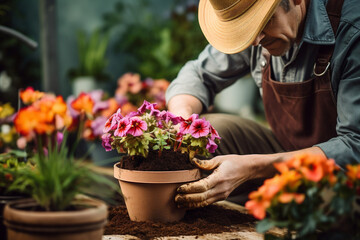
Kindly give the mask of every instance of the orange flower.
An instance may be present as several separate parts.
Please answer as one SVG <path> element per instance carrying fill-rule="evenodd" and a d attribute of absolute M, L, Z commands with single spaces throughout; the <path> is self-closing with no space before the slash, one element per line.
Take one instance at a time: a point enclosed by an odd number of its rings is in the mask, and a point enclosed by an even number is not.
<path fill-rule="evenodd" d="M 136 111 L 137 111 L 137 107 L 132 104 L 128 102 L 126 103 L 125 104 L 121 106 L 121 114 L 125 116 L 126 115 L 131 112 Z"/>
<path fill-rule="evenodd" d="M 35 131 L 35 132 L 39 134 L 50 133 L 54 131 L 54 126 L 48 125 L 46 121 L 46 114 L 38 110 L 32 106 L 26 108 L 24 108 L 19 111 L 14 120 L 14 124 L 17 131 L 22 135 L 27 136 L 31 134 Z"/>
<path fill-rule="evenodd" d="M 71 107 L 75 110 L 79 112 L 84 112 L 87 114 L 92 115 L 93 113 L 94 102 L 90 96 L 90 95 L 83 92 L 71 103 Z"/>
<path fill-rule="evenodd" d="M 360 165 L 348 165 L 346 166 L 347 170 L 346 174 L 350 180 L 354 182 L 355 181 L 360 179 Z"/>
<path fill-rule="evenodd" d="M 100 115 L 104 117 L 109 118 L 112 114 L 116 112 L 119 107 L 119 106 L 116 100 L 114 99 L 116 98 L 111 98 L 107 101 L 109 102 L 109 107 L 107 109 L 103 110 L 102 110 Z"/>
<path fill-rule="evenodd" d="M 30 104 L 38 100 L 43 97 L 45 93 L 39 91 L 35 91 L 32 87 L 28 87 L 24 90 L 20 91 L 20 97 L 22 101 L 26 104 Z"/>
<path fill-rule="evenodd" d="M 260 219 L 260 220 L 265 218 L 266 214 L 266 209 L 271 205 L 270 201 L 267 200 L 263 201 L 253 200 L 249 200 L 251 201 L 247 201 L 245 205 L 246 208 L 255 218 Z"/>
<path fill-rule="evenodd" d="M 285 193 L 281 193 L 278 198 L 279 202 L 284 203 L 284 204 L 289 203 L 294 200 L 297 204 L 301 204 L 304 200 L 306 195 L 298 193 L 293 193 L 283 192 Z"/>

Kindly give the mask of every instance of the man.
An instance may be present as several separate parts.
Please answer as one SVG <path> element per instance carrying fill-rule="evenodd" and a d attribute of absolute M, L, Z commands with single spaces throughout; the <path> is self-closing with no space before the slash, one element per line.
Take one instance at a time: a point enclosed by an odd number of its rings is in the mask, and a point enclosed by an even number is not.
<path fill-rule="evenodd" d="M 193 113 L 203 113 L 212 104 L 215 94 L 250 72 L 262 94 L 266 116 L 271 130 L 251 121 L 230 115 L 214 114 L 205 115 L 219 132 L 222 138 L 216 157 L 206 161 L 195 161 L 203 169 L 215 171 L 200 181 L 181 186 L 175 199 L 179 206 L 190 207 L 200 207 L 225 199 L 234 191 L 250 180 L 268 178 L 276 174 L 272 163 L 287 160 L 296 154 L 307 153 L 319 154 L 334 159 L 341 168 L 350 163 L 360 162 L 360 30 L 360 0 L 269 0 L 200 0 L 199 9 L 199 23 L 205 36 L 211 45 L 206 47 L 197 60 L 188 62 L 168 88 L 167 95 L 169 111 L 187 118 Z"/>

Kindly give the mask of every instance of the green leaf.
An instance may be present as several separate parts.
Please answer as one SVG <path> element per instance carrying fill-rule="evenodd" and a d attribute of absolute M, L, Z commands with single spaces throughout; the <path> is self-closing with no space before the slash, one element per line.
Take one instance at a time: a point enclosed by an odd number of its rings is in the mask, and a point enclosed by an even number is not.
<path fill-rule="evenodd" d="M 260 233 L 263 233 L 274 227 L 275 227 L 275 225 L 274 221 L 273 221 L 269 219 L 265 219 L 261 220 L 261 221 L 257 223 L 256 227 L 256 231 Z"/>

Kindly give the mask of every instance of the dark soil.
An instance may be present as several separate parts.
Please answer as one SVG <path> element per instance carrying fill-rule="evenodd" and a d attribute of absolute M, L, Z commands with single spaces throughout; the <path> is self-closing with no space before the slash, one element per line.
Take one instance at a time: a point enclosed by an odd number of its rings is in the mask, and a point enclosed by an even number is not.
<path fill-rule="evenodd" d="M 163 171 L 184 170 L 193 169 L 196 167 L 190 163 L 188 154 L 183 154 L 180 152 L 176 152 L 169 150 L 165 150 L 161 152 L 161 156 L 158 151 L 150 151 L 147 158 L 140 156 L 123 156 L 120 162 L 120 167 L 124 169 L 134 170 L 149 171 Z"/>
<path fill-rule="evenodd" d="M 105 235 L 130 235 L 135 236 L 141 239 L 152 239 L 156 237 L 170 236 L 197 235 L 202 235 L 212 233 L 220 233 L 237 231 L 236 224 L 242 224 L 242 226 L 247 226 L 252 227 L 255 220 L 252 216 L 244 214 L 234 210 L 230 210 L 216 205 L 211 205 L 203 208 L 188 210 L 183 220 L 173 223 L 162 223 L 140 222 L 134 222 L 130 220 L 124 203 L 117 206 L 109 207 L 109 212 L 108 223 L 105 228 Z"/>

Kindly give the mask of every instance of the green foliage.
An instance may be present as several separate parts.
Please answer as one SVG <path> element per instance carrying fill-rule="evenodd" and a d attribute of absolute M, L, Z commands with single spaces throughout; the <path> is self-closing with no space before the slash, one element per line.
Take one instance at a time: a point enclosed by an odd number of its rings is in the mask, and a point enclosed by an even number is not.
<path fill-rule="evenodd" d="M 144 76 L 151 76 L 154 78 L 163 78 L 171 80 L 175 78 L 179 70 L 186 62 L 195 58 L 206 45 L 207 42 L 201 31 L 197 21 L 197 6 L 189 4 L 185 1 L 177 1 L 168 12 L 156 12 L 152 11 L 146 1 L 140 0 L 136 0 L 126 3 L 122 0 L 117 3 L 113 11 L 104 15 L 104 29 L 113 31 L 119 36 L 115 45 L 116 50 L 127 54 L 126 67 L 129 71 L 137 72 Z M 180 7 L 183 11 L 177 11 Z"/>
<path fill-rule="evenodd" d="M 19 171 L 27 166 L 27 162 L 25 161 L 26 155 L 26 153 L 22 151 L 13 150 L 8 152 L 0 154 L 0 195 L 13 195 L 18 193 L 9 189 L 9 188 L 13 181 L 18 178 L 19 174 Z"/>
<path fill-rule="evenodd" d="M 22 168 L 19 175 L 10 187 L 10 189 L 29 194 L 34 199 L 47 211 L 60 211 L 69 208 L 76 195 L 82 193 L 86 194 L 93 186 L 98 184 L 116 189 L 115 184 L 105 177 L 94 172 L 80 160 L 75 161 L 74 157 L 70 154 L 66 145 L 66 136 L 60 145 L 56 144 L 48 146 L 48 151 L 46 154 L 40 147 L 38 150 L 33 159 L 35 167 Z"/>
<path fill-rule="evenodd" d="M 72 79 L 79 76 L 92 76 L 99 81 L 108 79 L 108 76 L 105 72 L 108 62 L 106 56 L 106 51 L 108 47 L 109 41 L 109 36 L 107 33 L 103 33 L 100 29 L 96 29 L 90 36 L 87 36 L 85 32 L 80 29 L 77 33 L 77 41 L 78 53 L 79 67 L 69 70 L 69 75 Z"/>

